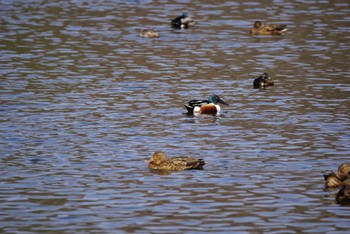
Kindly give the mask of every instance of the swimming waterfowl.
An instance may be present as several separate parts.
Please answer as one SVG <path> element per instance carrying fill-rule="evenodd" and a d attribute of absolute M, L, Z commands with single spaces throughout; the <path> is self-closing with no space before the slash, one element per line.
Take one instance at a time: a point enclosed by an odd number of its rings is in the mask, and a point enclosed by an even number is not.
<path fill-rule="evenodd" d="M 257 35 L 281 35 L 287 31 L 286 27 L 288 26 L 286 25 L 269 24 L 265 24 L 260 21 L 256 21 L 253 26 L 250 30 L 250 34 Z"/>
<path fill-rule="evenodd" d="M 254 89 L 264 89 L 269 86 L 274 86 L 274 82 L 270 76 L 269 78 L 269 76 L 265 71 L 264 73 L 253 81 L 253 85 Z"/>
<path fill-rule="evenodd" d="M 149 29 L 145 29 L 140 32 L 140 36 L 146 38 L 152 38 L 159 37 L 159 33 L 155 31 L 151 28 L 147 28 Z"/>
<path fill-rule="evenodd" d="M 338 167 L 338 171 L 342 173 L 349 174 L 350 174 L 350 163 L 343 163 Z"/>
<path fill-rule="evenodd" d="M 219 104 L 229 105 L 224 101 L 217 95 L 212 95 L 210 96 L 209 96 L 208 100 L 192 100 L 188 102 L 184 105 L 188 112 L 188 114 L 210 114 L 215 115 L 221 112 L 221 107 L 217 104 L 221 103 Z"/>
<path fill-rule="evenodd" d="M 188 15 L 187 13 L 183 13 L 182 15 L 175 18 L 176 19 L 171 20 L 171 25 L 173 28 L 182 29 L 186 29 L 190 26 L 194 25 L 194 20 L 192 18 L 188 17 Z"/>
<path fill-rule="evenodd" d="M 325 184 L 327 188 L 336 188 L 347 184 L 350 183 L 350 175 L 348 174 L 337 171 L 334 171 L 325 175 L 324 176 Z"/>
<path fill-rule="evenodd" d="M 186 170 L 193 169 L 203 169 L 203 168 L 206 163 L 203 159 L 199 159 L 190 157 L 179 157 L 167 158 L 165 154 L 161 151 L 156 151 L 152 156 L 150 160 L 145 160 L 145 162 L 149 162 L 148 167 L 149 169 L 154 170 L 176 171 Z"/>
<path fill-rule="evenodd" d="M 338 192 L 336 196 L 336 200 L 338 204 L 345 205 L 350 205 L 350 183 L 349 185 L 343 186 Z"/>

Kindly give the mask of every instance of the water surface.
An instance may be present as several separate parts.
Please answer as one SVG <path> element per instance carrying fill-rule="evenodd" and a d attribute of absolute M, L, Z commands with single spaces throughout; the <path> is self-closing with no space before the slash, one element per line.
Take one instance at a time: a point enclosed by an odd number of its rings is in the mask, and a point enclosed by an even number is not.
<path fill-rule="evenodd" d="M 324 190 L 322 174 L 328 170 L 335 170 L 340 163 L 349 161 L 350 120 L 349 116 L 350 98 L 350 33 L 350 9 L 348 1 L 218 1 L 214 4 L 206 1 L 87 1 L 0 1 L 0 87 L 0 144 L 1 148 L 0 167 L 0 231 L 5 233 L 22 232 L 133 232 L 172 233 L 229 232 L 348 233 L 350 209 L 335 204 L 336 190 Z M 188 171 L 162 175 L 151 173 L 143 161 L 157 150 L 162 150 L 170 156 L 187 155 L 204 158 L 208 163 L 202 171 Z M 185 114 L 184 102 L 191 99 L 205 99 L 213 93 L 220 95 L 230 106 L 224 106 L 221 116 L 190 117 Z M 255 20 L 287 24 L 290 32 L 283 36 L 249 36 L 248 31 Z M 185 11 L 197 21 L 195 27 L 185 30 L 170 29 L 169 20 Z M 252 89 L 252 79 L 267 71 L 275 82 L 275 87 L 262 91 Z M 139 38 L 139 31 L 150 26 L 160 33 L 160 38 L 151 39 Z"/>

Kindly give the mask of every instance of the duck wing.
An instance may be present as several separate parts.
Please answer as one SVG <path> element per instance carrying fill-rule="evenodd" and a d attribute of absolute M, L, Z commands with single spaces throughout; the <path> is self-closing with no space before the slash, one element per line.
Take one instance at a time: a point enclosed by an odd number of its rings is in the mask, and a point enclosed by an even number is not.
<path fill-rule="evenodd" d="M 186 104 L 193 107 L 198 106 L 199 106 L 199 107 L 205 104 L 209 104 L 211 102 L 207 100 L 192 100 L 190 101 Z"/>
<path fill-rule="evenodd" d="M 171 21 L 171 26 L 175 28 L 180 28 L 182 23 L 182 20 L 183 16 L 179 16 L 177 17 L 172 20 Z"/>
<path fill-rule="evenodd" d="M 186 169 L 202 169 L 203 167 L 206 163 L 203 159 L 199 159 L 190 157 L 175 157 L 177 158 L 173 158 L 174 162 L 175 162 L 180 165 L 180 164 L 186 167 Z"/>
<path fill-rule="evenodd" d="M 193 114 L 194 109 L 196 106 L 201 107 L 203 105 L 208 104 L 211 102 L 207 100 L 191 100 L 184 105 L 187 110 L 189 114 Z"/>
<path fill-rule="evenodd" d="M 172 170 L 180 170 L 197 169 L 203 169 L 203 167 L 206 163 L 203 159 L 199 159 L 190 157 L 176 157 L 168 160 L 168 164 L 169 162 L 171 165 Z"/>

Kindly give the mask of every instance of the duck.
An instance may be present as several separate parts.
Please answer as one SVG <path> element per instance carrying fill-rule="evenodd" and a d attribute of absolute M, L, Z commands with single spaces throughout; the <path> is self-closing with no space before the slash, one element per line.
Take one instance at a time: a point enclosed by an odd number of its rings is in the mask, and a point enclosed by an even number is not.
<path fill-rule="evenodd" d="M 347 185 L 343 186 L 342 186 L 340 190 L 338 192 L 336 196 L 336 202 L 341 205 L 350 205 L 350 184 Z"/>
<path fill-rule="evenodd" d="M 149 29 L 145 29 L 140 32 L 140 37 L 147 38 L 154 38 L 159 37 L 159 33 L 155 31 L 151 28 L 147 28 Z"/>
<path fill-rule="evenodd" d="M 229 104 L 222 100 L 219 96 L 214 94 L 209 96 L 208 100 L 191 100 L 184 105 L 187 110 L 188 114 L 192 115 L 203 114 L 207 114 L 216 115 L 220 113 L 221 109 L 220 105 L 218 105 L 219 103 L 228 106 Z"/>
<path fill-rule="evenodd" d="M 264 23 L 260 21 L 256 21 L 253 26 L 250 30 L 250 34 L 255 35 L 280 35 L 284 34 L 287 30 L 287 25 L 269 24 L 264 24 Z"/>
<path fill-rule="evenodd" d="M 254 89 L 264 89 L 269 86 L 274 86 L 274 82 L 270 76 L 269 77 L 268 73 L 264 72 L 261 76 L 257 77 L 253 82 L 253 85 Z"/>
<path fill-rule="evenodd" d="M 350 163 L 343 163 L 338 167 L 338 171 L 342 173 L 349 174 L 350 176 Z"/>
<path fill-rule="evenodd" d="M 325 184 L 327 188 L 336 188 L 341 186 L 349 182 L 350 180 L 350 175 L 348 174 L 342 173 L 338 171 L 334 171 L 330 173 L 324 175 Z"/>
<path fill-rule="evenodd" d="M 177 17 L 172 20 L 171 21 L 171 25 L 173 28 L 180 29 L 186 29 L 190 27 L 188 26 L 192 26 L 194 25 L 194 21 L 193 19 L 189 17 L 187 13 L 183 13 L 183 14 Z"/>
<path fill-rule="evenodd" d="M 191 157 L 186 157 L 186 156 L 167 158 L 167 157 L 164 152 L 160 151 L 155 151 L 157 152 L 154 152 L 150 160 L 145 160 L 145 162 L 149 162 L 148 167 L 151 170 L 173 171 L 180 171 L 194 169 L 199 169 L 199 170 L 203 169 L 203 168 L 206 163 L 203 159 L 199 159 Z"/>

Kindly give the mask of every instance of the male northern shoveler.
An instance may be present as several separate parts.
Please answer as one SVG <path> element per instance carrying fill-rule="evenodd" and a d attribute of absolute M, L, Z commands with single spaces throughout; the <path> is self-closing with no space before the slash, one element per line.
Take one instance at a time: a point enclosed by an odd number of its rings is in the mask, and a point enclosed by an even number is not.
<path fill-rule="evenodd" d="M 159 37 L 159 33 L 155 31 L 151 28 L 147 28 L 149 29 L 145 29 L 140 32 L 140 36 L 146 38 L 152 38 Z"/>
<path fill-rule="evenodd" d="M 288 26 L 286 25 L 281 25 L 269 24 L 265 24 L 260 21 L 256 21 L 253 26 L 250 30 L 250 34 L 257 35 L 280 35 L 286 32 L 287 31 L 286 27 Z"/>
<path fill-rule="evenodd" d="M 175 171 L 187 170 L 192 169 L 203 169 L 203 168 L 206 163 L 203 159 L 199 159 L 190 157 L 176 157 L 170 158 L 168 159 L 164 153 L 160 151 L 156 151 L 152 156 L 150 160 L 145 160 L 145 162 L 149 162 L 148 167 L 149 169 L 154 170 Z"/>
<path fill-rule="evenodd" d="M 349 184 L 342 187 L 338 192 L 336 196 L 336 200 L 338 204 L 343 205 L 350 205 L 350 182 Z"/>
<path fill-rule="evenodd" d="M 188 15 L 187 13 L 183 13 L 182 15 L 175 18 L 176 19 L 171 20 L 171 26 L 174 28 L 181 29 L 185 28 L 186 29 L 190 26 L 194 25 L 194 20 L 192 18 L 188 17 Z"/>
<path fill-rule="evenodd" d="M 257 88 L 264 89 L 269 86 L 274 86 L 274 82 L 270 76 L 269 78 L 269 76 L 265 71 L 264 73 L 253 81 L 253 85 L 254 89 L 259 89 Z"/>
<path fill-rule="evenodd" d="M 210 114 L 215 115 L 219 113 L 221 109 L 221 108 L 218 104 L 220 103 L 225 105 L 229 105 L 224 101 L 217 95 L 211 95 L 208 100 L 192 100 L 190 101 L 184 105 L 186 108 L 189 114 L 193 115 L 194 114 Z"/>

